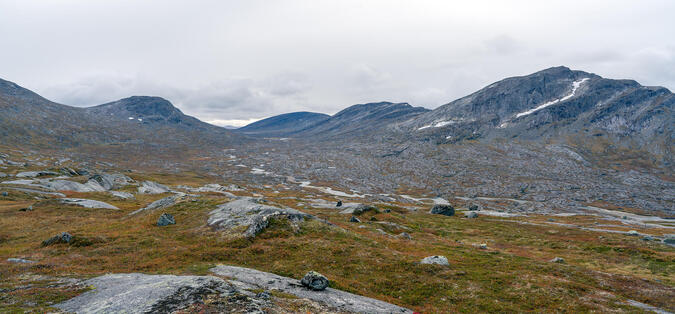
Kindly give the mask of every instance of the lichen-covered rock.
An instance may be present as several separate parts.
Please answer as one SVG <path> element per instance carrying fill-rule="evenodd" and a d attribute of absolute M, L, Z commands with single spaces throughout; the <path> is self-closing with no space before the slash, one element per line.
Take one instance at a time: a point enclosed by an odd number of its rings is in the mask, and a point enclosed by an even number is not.
<path fill-rule="evenodd" d="M 430 256 L 423 259 L 422 259 L 420 263 L 423 264 L 436 264 L 438 265 L 449 266 L 449 262 L 445 256 Z"/>
<path fill-rule="evenodd" d="M 212 273 L 229 278 L 232 278 L 233 282 L 238 282 L 237 286 L 241 286 L 251 290 L 261 289 L 266 290 L 277 290 L 285 293 L 290 294 L 302 299 L 307 299 L 324 304 L 332 309 L 333 313 L 337 308 L 338 312 L 357 313 L 400 313 L 413 314 L 411 310 L 378 300 L 361 296 L 330 288 L 320 291 L 310 290 L 299 284 L 298 280 L 252 269 L 232 266 L 219 265 L 211 269 Z"/>
<path fill-rule="evenodd" d="M 163 275 L 149 275 L 133 273 L 131 274 L 111 274 L 89 279 L 83 283 L 94 289 L 54 306 L 65 312 L 71 313 L 169 313 L 183 309 L 195 303 L 202 304 L 208 295 L 222 295 L 227 296 L 233 294 L 236 290 L 233 286 L 222 279 L 211 276 L 185 276 Z"/>
<path fill-rule="evenodd" d="M 169 225 L 174 224 L 176 223 L 174 217 L 171 215 L 167 213 L 163 213 L 159 218 L 157 222 L 157 226 L 165 226 Z"/>
<path fill-rule="evenodd" d="M 434 214 L 436 214 L 448 216 L 453 216 L 455 213 L 454 207 L 450 205 L 438 204 L 437 204 L 433 206 L 429 212 L 429 213 Z"/>
<path fill-rule="evenodd" d="M 106 190 L 118 189 L 128 185 L 134 183 L 134 180 L 125 175 L 121 174 L 110 174 L 100 173 L 90 177 L 89 180 L 97 183 L 101 186 Z"/>
<path fill-rule="evenodd" d="M 243 235 L 247 237 L 253 237 L 263 230 L 267 227 L 271 218 L 285 218 L 293 222 L 298 222 L 302 220 L 314 218 L 313 216 L 291 208 L 283 208 L 266 205 L 264 200 L 247 197 L 242 198 L 220 205 L 214 210 L 209 213 L 207 224 L 213 228 L 218 229 L 230 229 L 241 226 L 248 227 Z"/>
<path fill-rule="evenodd" d="M 328 279 L 320 273 L 313 271 L 309 271 L 301 280 L 301 284 L 306 287 L 312 290 L 317 291 L 323 291 L 328 287 L 329 283 Z"/>
<path fill-rule="evenodd" d="M 61 234 L 57 235 L 54 236 L 42 242 L 42 246 L 48 246 L 53 244 L 62 243 L 70 243 L 72 239 L 72 235 L 67 232 L 62 232 Z"/>

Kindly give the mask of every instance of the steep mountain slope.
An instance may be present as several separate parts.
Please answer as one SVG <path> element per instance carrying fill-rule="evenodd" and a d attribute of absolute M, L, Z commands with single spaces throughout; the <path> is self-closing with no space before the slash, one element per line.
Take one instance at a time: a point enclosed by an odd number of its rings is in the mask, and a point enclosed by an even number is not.
<path fill-rule="evenodd" d="M 248 135 L 259 136 L 274 136 L 276 137 L 287 136 L 306 128 L 310 127 L 327 119 L 331 116 L 322 113 L 304 112 L 295 112 L 275 116 L 258 121 L 237 129 L 237 131 Z"/>
<path fill-rule="evenodd" d="M 312 136 L 321 138 L 339 136 L 374 136 L 391 124 L 411 119 L 421 114 L 429 111 L 429 109 L 418 107 L 413 107 L 406 103 L 377 102 L 379 103 L 356 104 L 343 110 L 323 121 L 302 130 L 293 135 L 296 137 L 303 137 Z"/>
<path fill-rule="evenodd" d="M 675 96 L 666 88 L 643 86 L 632 80 L 618 80 L 606 79 L 591 73 L 571 70 L 565 67 L 555 67 L 525 76 L 508 78 L 490 85 L 472 94 L 449 103 L 396 126 L 398 130 L 414 136 L 433 139 L 439 142 L 454 142 L 466 139 L 494 139 L 498 138 L 537 141 L 556 139 L 580 140 L 588 138 L 618 143 L 627 147 L 644 149 L 664 157 L 672 153 Z"/>
<path fill-rule="evenodd" d="M 214 148 L 243 140 L 240 136 L 234 135 L 228 130 L 202 122 L 195 118 L 185 115 L 166 100 L 158 97 L 135 96 L 106 104 L 89 108 L 70 107 L 52 102 L 12 82 L 0 80 L 0 139 L 3 143 L 44 148 L 67 148 L 87 146 L 100 146 L 114 145 L 116 150 L 123 150 L 125 144 L 166 151 L 182 149 Z"/>

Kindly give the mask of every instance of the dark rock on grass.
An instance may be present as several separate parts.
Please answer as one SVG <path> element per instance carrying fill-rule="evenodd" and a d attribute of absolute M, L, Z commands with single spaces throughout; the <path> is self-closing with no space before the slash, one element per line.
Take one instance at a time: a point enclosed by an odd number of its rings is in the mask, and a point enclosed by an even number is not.
<path fill-rule="evenodd" d="M 361 221 L 361 220 L 354 216 L 351 216 L 350 220 L 349 218 L 349 222 L 358 223 L 362 222 Z"/>
<path fill-rule="evenodd" d="M 423 264 L 435 264 L 445 266 L 449 266 L 449 262 L 445 256 L 430 256 L 423 259 L 422 259 L 420 263 Z"/>
<path fill-rule="evenodd" d="M 23 208 L 19 209 L 19 211 L 33 211 L 33 207 L 31 204 L 30 206 Z"/>
<path fill-rule="evenodd" d="M 552 259 L 548 262 L 555 263 L 565 263 L 565 260 L 564 259 L 559 257 L 556 257 Z"/>
<path fill-rule="evenodd" d="M 341 207 L 343 205 L 342 201 L 338 201 L 336 205 L 336 207 Z"/>
<path fill-rule="evenodd" d="M 312 290 L 317 291 L 323 291 L 328 287 L 329 283 L 328 279 L 320 273 L 313 271 L 309 271 L 301 280 L 301 284 L 306 287 Z"/>
<path fill-rule="evenodd" d="M 159 218 L 157 222 L 157 226 L 165 226 L 169 225 L 174 224 L 176 223 L 174 217 L 171 215 L 167 213 L 163 213 Z"/>
<path fill-rule="evenodd" d="M 455 213 L 454 207 L 450 205 L 447 205 L 437 204 L 433 206 L 429 212 L 429 213 L 434 214 L 436 214 L 448 216 L 453 216 Z"/>
<path fill-rule="evenodd" d="M 479 209 L 478 205 L 474 204 L 473 204 L 468 207 L 469 211 L 478 211 Z"/>
<path fill-rule="evenodd" d="M 8 196 L 8 192 L 4 191 L 3 191 L 1 195 L 4 197 L 7 197 Z"/>
<path fill-rule="evenodd" d="M 467 212 L 469 213 L 465 213 L 465 217 L 468 218 L 477 218 L 478 216 L 479 215 L 475 212 Z"/>
<path fill-rule="evenodd" d="M 70 243 L 72 239 L 72 235 L 67 232 L 62 232 L 61 234 L 57 235 L 54 236 L 42 242 L 42 246 L 48 246 L 53 244 L 62 243 Z"/>

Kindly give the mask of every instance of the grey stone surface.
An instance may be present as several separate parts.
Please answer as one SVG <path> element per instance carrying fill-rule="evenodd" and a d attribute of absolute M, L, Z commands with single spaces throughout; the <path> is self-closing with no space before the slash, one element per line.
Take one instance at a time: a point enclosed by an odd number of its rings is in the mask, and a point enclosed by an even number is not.
<path fill-rule="evenodd" d="M 173 205 L 177 203 L 177 202 L 186 195 L 183 193 L 177 193 L 176 195 L 172 195 L 155 201 L 148 205 L 129 214 L 129 215 L 133 215 L 137 214 L 141 212 L 159 209 L 168 207 Z"/>
<path fill-rule="evenodd" d="M 276 207 L 265 204 L 264 200 L 247 197 L 242 198 L 220 205 L 215 209 L 209 213 L 207 224 L 213 228 L 220 229 L 230 229 L 241 226 L 248 227 L 244 233 L 244 236 L 253 237 L 266 228 L 271 218 L 278 217 L 282 217 L 290 220 L 296 222 L 306 219 L 314 218 L 313 216 L 294 209 Z"/>
<path fill-rule="evenodd" d="M 565 263 L 565 260 L 564 259 L 559 257 L 556 257 L 552 259 L 548 262 L 557 263 Z"/>
<path fill-rule="evenodd" d="M 349 220 L 349 222 L 358 223 L 362 222 L 361 221 L 360 219 L 354 216 L 351 216 Z"/>
<path fill-rule="evenodd" d="M 109 191 L 110 194 L 118 198 L 123 199 L 133 199 L 135 198 L 134 195 L 128 192 L 114 191 Z"/>
<path fill-rule="evenodd" d="M 54 306 L 65 312 L 80 313 L 167 313 L 182 309 L 192 304 L 202 302 L 205 295 L 218 294 L 228 295 L 235 292 L 235 288 L 222 279 L 211 276 L 185 276 L 163 275 L 149 275 L 133 273 L 129 274 L 111 274 L 89 279 L 83 283 L 87 286 L 95 287 L 94 289 Z"/>
<path fill-rule="evenodd" d="M 445 256 L 429 256 L 427 257 L 426 257 L 419 262 L 422 264 L 435 264 L 440 265 L 447 266 L 450 264 Z"/>
<path fill-rule="evenodd" d="M 273 274 L 246 268 L 231 266 L 220 265 L 211 269 L 212 273 L 234 279 L 233 283 L 240 282 L 242 288 L 274 290 L 277 290 L 294 295 L 300 298 L 304 298 L 319 302 L 342 311 L 361 313 L 407 313 L 412 314 L 411 310 L 378 300 L 361 296 L 330 288 L 320 291 L 313 291 L 302 286 L 298 280 Z"/>
<path fill-rule="evenodd" d="M 75 198 L 62 198 L 61 197 L 60 202 L 71 205 L 76 205 L 88 208 L 93 208 L 114 209 L 118 209 L 118 208 L 114 206 L 104 202 L 94 200 Z"/>
<path fill-rule="evenodd" d="M 27 171 L 25 172 L 21 172 L 16 174 L 15 176 L 21 178 L 31 178 L 43 176 L 54 175 L 58 175 L 58 173 L 51 171 Z"/>
<path fill-rule="evenodd" d="M 142 185 L 138 187 L 138 193 L 143 194 L 158 194 L 170 192 L 170 190 L 167 186 L 151 181 L 144 181 L 140 184 Z"/>
<path fill-rule="evenodd" d="M 377 211 L 377 208 L 373 206 L 365 204 L 358 204 L 354 205 L 351 205 L 343 206 L 344 209 L 339 213 L 346 214 L 351 214 L 357 216 L 363 214 L 364 212 L 371 211 Z"/>
<path fill-rule="evenodd" d="M 123 187 L 134 183 L 134 180 L 125 175 L 116 173 L 114 174 L 99 173 L 94 175 L 88 179 L 97 183 L 106 190 L 118 189 Z"/>
<path fill-rule="evenodd" d="M 172 215 L 165 213 L 163 213 L 159 218 L 157 222 L 157 226 L 165 226 L 173 224 L 176 224 L 174 217 Z"/>

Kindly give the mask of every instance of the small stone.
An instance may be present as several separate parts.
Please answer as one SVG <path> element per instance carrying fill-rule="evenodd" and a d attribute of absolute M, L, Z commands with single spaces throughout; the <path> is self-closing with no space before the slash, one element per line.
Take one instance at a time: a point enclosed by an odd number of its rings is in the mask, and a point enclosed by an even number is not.
<path fill-rule="evenodd" d="M 454 208 L 450 205 L 444 205 L 438 204 L 433 206 L 429 212 L 429 213 L 434 214 L 436 214 L 448 216 L 453 216 L 455 212 Z"/>
<path fill-rule="evenodd" d="M 559 257 L 556 257 L 552 259 L 548 262 L 555 263 L 565 263 L 565 260 L 564 259 Z"/>
<path fill-rule="evenodd" d="M 391 211 L 391 209 L 384 209 L 383 212 L 386 213 L 390 213 Z"/>
<path fill-rule="evenodd" d="M 638 232 L 634 230 L 631 230 L 627 232 L 627 235 L 634 236 L 638 236 L 639 234 Z"/>
<path fill-rule="evenodd" d="M 33 210 L 33 206 L 31 204 L 30 206 L 23 208 L 19 209 L 19 211 L 31 211 Z"/>
<path fill-rule="evenodd" d="M 549 222 L 553 222 L 556 220 L 552 218 L 548 218 L 547 221 Z"/>
<path fill-rule="evenodd" d="M 468 218 L 477 218 L 478 216 L 479 215 L 475 212 L 468 212 L 470 213 L 465 213 L 465 217 Z"/>
<path fill-rule="evenodd" d="M 449 262 L 445 256 L 430 256 L 423 259 L 422 259 L 420 263 L 423 264 L 436 264 L 438 265 L 449 266 Z"/>
<path fill-rule="evenodd" d="M 319 291 L 325 290 L 328 287 L 329 283 L 328 279 L 320 273 L 313 271 L 309 271 L 301 280 L 301 284 L 306 287 L 312 290 Z"/>
<path fill-rule="evenodd" d="M 2 195 L 3 197 L 7 197 L 8 196 L 8 192 L 4 191 L 3 190 Z"/>
<path fill-rule="evenodd" d="M 342 202 L 341 200 L 337 202 L 336 207 L 341 207 L 343 203 Z"/>
<path fill-rule="evenodd" d="M 172 215 L 165 213 L 163 213 L 159 218 L 157 222 L 157 226 L 165 226 L 173 224 L 176 224 L 174 217 Z"/>
<path fill-rule="evenodd" d="M 7 262 L 12 263 L 29 264 L 34 263 L 36 262 L 20 258 L 9 258 L 8 257 Z"/>
<path fill-rule="evenodd" d="M 644 241 L 653 241 L 654 239 L 654 238 L 650 236 L 646 236 L 641 239 Z"/>
<path fill-rule="evenodd" d="M 485 243 L 481 243 L 479 246 L 480 249 L 487 249 L 487 244 Z"/>
<path fill-rule="evenodd" d="M 358 217 L 352 216 L 351 217 L 349 220 L 349 222 L 358 223 L 362 222 L 359 220 L 361 219 L 356 218 Z"/>
<path fill-rule="evenodd" d="M 474 204 L 471 205 L 467 208 L 471 211 L 478 211 L 479 209 L 478 205 Z"/>

